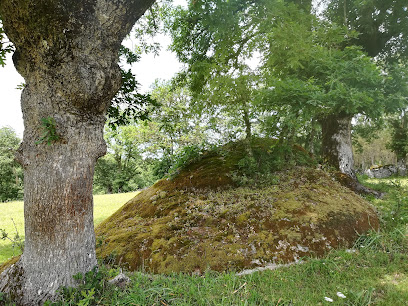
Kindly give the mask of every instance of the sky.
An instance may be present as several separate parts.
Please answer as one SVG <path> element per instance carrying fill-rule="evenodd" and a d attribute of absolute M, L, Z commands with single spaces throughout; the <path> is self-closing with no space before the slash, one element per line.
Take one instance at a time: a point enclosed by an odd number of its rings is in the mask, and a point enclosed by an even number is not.
<path fill-rule="evenodd" d="M 24 79 L 18 74 L 12 62 L 10 53 L 7 58 L 6 67 L 0 67 L 0 127 L 8 126 L 14 129 L 19 137 L 22 138 L 24 128 L 20 103 L 21 90 L 15 89 L 18 85 L 24 82 Z M 154 40 L 161 43 L 162 48 L 158 56 L 151 54 L 143 54 L 140 61 L 132 66 L 132 70 L 135 75 L 137 80 L 141 85 L 140 92 L 144 93 L 148 91 L 156 79 L 169 80 L 174 74 L 180 70 L 181 66 L 176 57 L 176 55 L 166 49 L 170 42 L 170 38 L 165 36 L 159 36 Z M 136 40 L 131 36 L 123 42 L 127 47 L 131 48 Z"/>

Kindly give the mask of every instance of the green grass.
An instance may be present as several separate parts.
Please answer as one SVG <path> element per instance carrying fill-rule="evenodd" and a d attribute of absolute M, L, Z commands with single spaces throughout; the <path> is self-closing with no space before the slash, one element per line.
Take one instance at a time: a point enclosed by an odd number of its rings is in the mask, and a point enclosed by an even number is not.
<path fill-rule="evenodd" d="M 147 274 L 142 272 L 128 273 L 132 280 L 126 289 L 120 289 L 108 284 L 107 280 L 120 272 L 119 268 L 102 264 L 98 273 L 89 273 L 78 289 L 65 290 L 63 297 L 56 305 L 362 305 L 407 305 L 408 297 L 408 244 L 407 233 L 408 211 L 408 179 L 392 181 L 386 180 L 364 180 L 364 183 L 373 187 L 379 187 L 389 194 L 383 199 L 370 199 L 379 211 L 382 222 L 380 231 L 361 236 L 352 250 L 337 250 L 320 259 L 306 258 L 302 264 L 294 265 L 270 271 L 256 272 L 248 275 L 240 276 L 234 272 L 218 273 L 209 271 L 202 275 L 177 274 L 168 276 Z M 337 292 L 344 294 L 345 298 L 338 297 Z M 333 299 L 333 303 L 326 301 L 325 297 Z"/>
<path fill-rule="evenodd" d="M 269 305 L 374 305 L 405 305 L 408 300 L 408 256 L 400 254 L 392 256 L 382 252 L 361 252 L 349 253 L 345 251 L 335 251 L 323 259 L 309 259 L 305 263 L 270 271 L 256 272 L 250 275 L 240 276 L 233 272 L 219 273 L 209 271 L 202 276 L 182 274 L 177 274 L 168 276 L 156 275 L 150 275 L 139 272 L 130 274 L 131 282 L 127 290 L 120 290 L 110 287 L 105 281 L 108 276 L 113 274 L 113 270 L 105 270 L 96 282 L 83 285 L 80 290 L 70 291 L 58 305 L 77 305 L 86 300 L 85 295 L 92 295 L 93 299 L 91 305 Z M 325 297 L 333 299 L 333 303 L 325 302 Z M 346 298 L 338 297 L 337 292 L 344 294 Z"/>
<path fill-rule="evenodd" d="M 167 276 L 149 275 L 141 272 L 129 273 L 131 280 L 128 289 L 122 290 L 108 286 L 105 281 L 117 273 L 119 269 L 106 265 L 102 267 L 99 277 L 90 277 L 89 282 L 65 296 L 59 305 L 75 305 L 89 301 L 91 305 L 375 305 L 407 305 L 408 297 L 408 244 L 407 233 L 408 211 L 408 179 L 396 180 L 364 180 L 364 183 L 389 193 L 384 199 L 369 199 L 378 208 L 382 223 L 380 231 L 361 236 L 352 250 L 337 250 L 320 259 L 304 259 L 303 263 L 270 271 L 256 272 L 250 275 L 240 276 L 233 272 L 223 273 L 208 272 L 202 276 L 181 274 Z M 338 297 L 337 292 L 344 294 L 345 298 Z M 326 301 L 324 297 L 331 298 L 333 302 Z"/>
<path fill-rule="evenodd" d="M 17 232 L 24 240 L 24 221 L 23 202 L 21 201 L 0 203 L 0 229 L 3 229 L 10 236 L 13 240 Z M 99 195 L 94 195 L 94 224 L 97 225 L 112 214 L 129 200 L 135 196 L 138 192 L 132 192 L 130 193 Z M 12 257 L 20 254 L 21 250 L 16 246 L 13 247 L 13 243 L 7 239 L 5 240 L 0 240 L 0 264 Z"/>

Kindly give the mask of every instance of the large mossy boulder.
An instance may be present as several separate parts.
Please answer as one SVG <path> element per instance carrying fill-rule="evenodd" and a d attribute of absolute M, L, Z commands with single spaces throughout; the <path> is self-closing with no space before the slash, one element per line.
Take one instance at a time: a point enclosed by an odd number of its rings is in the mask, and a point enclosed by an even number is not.
<path fill-rule="evenodd" d="M 267 182 L 237 186 L 236 177 L 240 175 L 240 166 L 248 153 L 246 145 L 231 146 L 226 150 L 204 154 L 200 160 L 187 166 L 171 179 L 163 179 L 128 202 L 113 215 L 96 228 L 98 238 L 97 253 L 101 258 L 112 258 L 133 270 L 143 269 L 153 273 L 192 272 L 202 273 L 207 269 L 220 271 L 252 268 L 269 263 L 284 263 L 293 262 L 305 256 L 321 256 L 333 248 L 351 247 L 359 234 L 378 227 L 378 218 L 372 206 L 357 194 L 339 184 L 331 175 L 314 167 L 296 166 L 275 172 Z M 265 140 L 258 140 L 257 149 L 265 150 L 266 155 L 274 144 Z M 307 158 L 306 153 L 297 148 L 297 159 Z"/>

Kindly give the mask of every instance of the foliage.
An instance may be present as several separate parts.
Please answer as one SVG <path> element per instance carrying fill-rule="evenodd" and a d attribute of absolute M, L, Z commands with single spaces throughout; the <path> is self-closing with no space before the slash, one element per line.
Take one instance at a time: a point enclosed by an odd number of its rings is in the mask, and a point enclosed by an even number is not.
<path fill-rule="evenodd" d="M 327 18 L 339 24 L 344 24 L 349 28 L 359 32 L 359 35 L 353 38 L 349 43 L 362 46 L 367 53 L 372 57 L 378 56 L 389 61 L 397 60 L 401 56 L 406 57 L 408 54 L 408 46 L 407 42 L 408 30 L 408 7 L 406 1 L 402 0 L 373 0 L 369 1 L 351 0 L 328 0 L 328 5 L 324 13 Z"/>
<path fill-rule="evenodd" d="M 107 280 L 119 274 L 119 270 L 102 265 L 98 268 L 96 267 L 84 275 L 80 273 L 73 276 L 79 285 L 75 288 L 70 287 L 68 288 L 60 288 L 59 292 L 61 296 L 58 302 L 53 303 L 49 301 L 44 304 L 46 305 L 76 305 L 80 306 L 99 305 L 104 300 L 108 298 L 115 298 L 117 294 L 114 289 L 114 285 L 110 284 Z"/>
<path fill-rule="evenodd" d="M 152 164 L 150 160 L 142 157 L 140 137 L 140 131 L 133 124 L 128 126 L 123 126 L 112 129 L 106 126 L 105 134 L 105 138 L 108 145 L 108 151 L 107 155 L 99 159 L 95 167 L 94 184 L 94 191 L 97 193 L 113 193 L 134 191 L 150 185 L 154 182 L 155 178 L 152 174 Z"/>
<path fill-rule="evenodd" d="M 94 191 L 107 193 L 133 190 L 145 187 L 162 177 L 172 168 L 174 170 L 183 163 L 180 159 L 189 146 L 208 147 L 206 143 L 211 141 L 206 119 L 190 107 L 190 97 L 187 89 L 180 87 L 174 88 L 170 82 L 166 83 L 157 82 L 150 96 L 157 102 L 157 107 L 151 109 L 148 119 L 136 121 L 126 126 L 117 126 L 116 128 L 106 127 L 105 138 L 108 145 L 108 154 L 98 161 L 95 171 Z"/>
<path fill-rule="evenodd" d="M 0 202 L 8 201 L 22 198 L 23 182 L 23 175 L 21 166 L 14 160 L 14 155 L 19 145 L 21 140 L 17 136 L 15 132 L 11 128 L 7 127 L 2 127 L 0 130 L 0 170 L 1 174 L 0 179 Z"/>
<path fill-rule="evenodd" d="M 107 113 L 109 118 L 108 124 L 113 129 L 121 125 L 126 125 L 135 120 L 146 120 L 152 108 L 156 107 L 157 105 L 150 95 L 140 94 L 138 91 L 139 84 L 137 81 L 135 76 L 130 69 L 126 69 L 121 66 L 122 85 L 118 92 L 113 99 Z M 125 60 L 126 64 L 130 65 L 140 60 L 140 54 L 135 53 L 128 48 L 121 46 L 119 55 Z"/>
<path fill-rule="evenodd" d="M 168 168 L 165 172 L 163 168 L 160 170 L 167 174 L 171 177 L 177 174 L 179 171 L 193 163 L 199 161 L 206 152 L 206 151 L 211 150 L 209 145 L 205 143 L 199 143 L 201 144 L 196 144 L 184 146 L 178 150 L 176 154 L 174 154 L 173 159 L 170 163 Z M 164 161 L 167 162 L 167 160 Z"/>
<path fill-rule="evenodd" d="M 285 48 L 298 48 L 298 43 L 291 46 L 287 39 L 293 31 L 292 26 L 295 21 L 290 20 L 282 24 L 280 32 L 271 42 L 270 51 L 274 56 L 270 57 L 264 68 L 269 72 L 265 74 L 264 81 L 266 85 L 260 100 L 266 109 L 273 107 L 278 108 L 278 113 L 284 113 L 288 116 L 295 116 L 304 120 L 311 117 L 322 119 L 331 114 L 343 114 L 351 116 L 360 113 L 372 118 L 378 118 L 383 113 L 385 102 L 382 89 L 383 81 L 380 69 L 356 47 L 347 47 L 343 49 L 336 48 L 337 40 L 331 41 L 330 34 L 347 35 L 341 28 L 337 28 L 317 22 L 313 26 L 313 31 L 304 28 L 304 34 L 296 33 L 305 39 L 302 46 L 306 49 L 306 53 L 301 58 L 297 54 L 291 57 L 291 52 L 284 53 Z"/>
<path fill-rule="evenodd" d="M 11 42 L 10 42 L 6 40 L 6 36 L 3 29 L 1 21 L 1 16 L 0 18 L 0 66 L 4 67 L 5 65 L 5 61 L 7 53 L 10 53 L 14 51 L 14 47 Z"/>
<path fill-rule="evenodd" d="M 390 92 L 390 100 L 392 100 L 393 109 L 389 110 L 390 115 L 385 119 L 390 127 L 391 135 L 390 141 L 388 143 L 388 148 L 392 150 L 397 156 L 398 160 L 404 160 L 408 152 L 408 119 L 406 114 L 408 105 L 408 70 L 407 61 L 402 60 L 392 65 L 388 65 L 386 70 L 388 79 L 386 91 Z"/>
<path fill-rule="evenodd" d="M 45 118 L 41 118 L 41 122 L 42 134 L 40 138 L 36 142 L 36 144 L 47 143 L 47 145 L 51 145 L 52 143 L 57 141 L 61 139 L 57 132 L 57 125 L 55 119 L 51 117 L 47 117 Z"/>
<path fill-rule="evenodd" d="M 405 158 L 408 152 L 408 129 L 405 114 L 402 115 L 403 118 L 389 118 L 389 122 L 391 126 L 391 134 L 390 141 L 387 147 L 396 154 L 398 158 Z"/>
<path fill-rule="evenodd" d="M 300 146 L 291 146 L 284 142 L 279 141 L 275 139 L 266 139 L 254 138 L 246 145 L 247 155 L 240 159 L 237 164 L 239 170 L 235 170 L 232 174 L 232 177 L 235 182 L 240 185 L 274 184 L 280 183 L 275 173 L 278 171 L 286 170 L 296 166 L 312 166 L 315 162 L 311 156 Z"/>
<path fill-rule="evenodd" d="M 316 122 L 332 114 L 345 114 L 351 116 L 359 113 L 372 118 L 379 118 L 390 100 L 384 99 L 384 78 L 378 66 L 356 46 L 348 46 L 357 33 L 344 27 L 317 18 L 310 13 L 310 2 L 306 1 L 190 1 L 188 9 L 176 8 L 173 15 L 170 30 L 173 40 L 172 47 L 181 61 L 187 64 L 187 68 L 179 77 L 187 82 L 194 96 L 202 107 L 212 110 L 212 114 L 223 110 L 235 115 L 246 112 L 248 132 L 255 123 L 261 127 L 260 131 L 271 137 L 280 137 L 293 145 L 297 138 L 309 144 L 313 143 L 318 129 Z M 245 119 L 236 124 L 244 126 Z"/>
<path fill-rule="evenodd" d="M 151 95 L 157 102 L 159 106 L 151 112 L 149 120 L 142 121 L 135 124 L 133 128 L 135 132 L 132 137 L 134 141 L 133 145 L 138 147 L 144 160 L 152 165 L 153 175 L 157 178 L 161 178 L 168 172 L 170 168 L 177 169 L 178 157 L 182 158 L 184 148 L 198 146 L 203 148 L 207 146 L 207 143 L 211 143 L 211 128 L 209 128 L 207 119 L 202 115 L 191 107 L 189 91 L 185 88 L 181 87 L 173 87 L 170 82 L 164 83 L 156 82 Z"/>
<path fill-rule="evenodd" d="M 247 68 L 232 69 L 226 73 L 216 74 L 210 78 L 200 92 L 193 92 L 194 100 L 194 107 L 209 114 L 213 118 L 222 118 L 223 123 L 218 120 L 216 128 L 221 131 L 225 130 L 224 134 L 228 133 L 229 140 L 235 139 L 239 139 L 244 137 L 249 139 L 253 136 L 255 128 L 258 128 L 257 120 L 259 113 L 253 104 L 254 94 L 256 92 L 255 85 L 258 81 L 258 76 Z"/>
<path fill-rule="evenodd" d="M 265 5 L 265 10 L 270 11 L 272 4 L 279 7 L 275 1 L 261 1 L 259 4 L 253 1 L 191 1 L 187 10 L 177 6 L 169 23 L 169 30 L 173 39 L 171 49 L 175 51 L 180 61 L 187 63 L 187 68 L 179 76 L 179 80 L 188 84 L 194 98 L 193 105 L 205 110 L 214 118 L 227 118 L 227 130 L 236 135 L 227 140 L 238 139 L 244 134 L 249 139 L 253 133 L 253 127 L 259 114 L 253 104 L 254 94 L 258 77 L 256 70 L 248 64 L 251 60 L 255 62 L 256 45 L 262 35 L 262 30 L 258 30 L 258 23 L 261 17 L 259 9 Z M 268 18 L 272 18 L 269 14 Z"/>
<path fill-rule="evenodd" d="M 371 128 L 375 132 L 368 139 L 359 135 L 366 132 L 357 131 L 353 133 L 353 144 L 355 165 L 357 169 L 361 170 L 365 170 L 375 165 L 382 166 L 396 163 L 396 157 L 394 153 L 388 149 L 387 143 L 388 143 L 391 137 L 390 132 L 391 134 L 390 128 L 384 128 L 380 130 L 375 130 L 375 128 Z M 370 127 L 368 124 L 367 128 L 369 129 Z"/>
<path fill-rule="evenodd" d="M 155 132 L 156 143 L 151 143 L 151 148 L 161 149 L 163 155 L 174 155 L 176 151 L 180 149 L 184 146 L 198 144 L 210 138 L 206 132 L 208 127 L 206 118 L 192 107 L 190 91 L 185 87 L 174 87 L 171 82 L 156 82 L 152 92 L 152 96 L 161 106 L 151 117 L 152 124 L 150 128 L 156 125 Z M 156 140 L 160 139 L 160 143 Z"/>

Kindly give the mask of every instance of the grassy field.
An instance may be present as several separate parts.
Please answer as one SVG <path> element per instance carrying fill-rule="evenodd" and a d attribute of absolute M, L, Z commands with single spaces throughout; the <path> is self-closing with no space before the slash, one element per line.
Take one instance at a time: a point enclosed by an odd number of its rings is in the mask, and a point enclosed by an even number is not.
<path fill-rule="evenodd" d="M 19 201 L 15 202 L 0 203 L 0 229 L 3 229 L 8 234 L 10 238 L 14 239 L 17 232 L 24 240 L 24 221 L 23 202 Z M 138 192 L 134 192 L 130 193 L 115 194 L 101 195 L 94 195 L 94 225 L 98 224 L 112 214 L 129 200 L 135 196 Z M 13 244 L 10 240 L 6 239 L 7 240 L 0 240 L 0 264 L 13 256 L 19 255 L 21 251 L 19 247 Z"/>
<path fill-rule="evenodd" d="M 127 273 L 132 280 L 126 289 L 119 289 L 108 284 L 107 280 L 118 274 L 121 269 L 107 264 L 101 265 L 98 272 L 90 272 L 83 280 L 78 289 L 65 289 L 61 301 L 51 305 L 362 305 L 408 305 L 408 242 L 407 235 L 408 213 L 408 179 L 398 180 L 372 180 L 362 179 L 365 184 L 387 192 L 387 196 L 382 199 L 368 198 L 378 209 L 381 219 L 381 230 L 360 237 L 353 248 L 349 250 L 335 250 L 322 259 L 305 258 L 302 263 L 269 271 L 257 272 L 242 276 L 232 271 L 225 273 L 208 272 L 203 275 L 193 275 L 181 274 L 164 276 L 147 274 L 142 272 Z M 9 209 L 14 213 L 16 209 Z"/>

